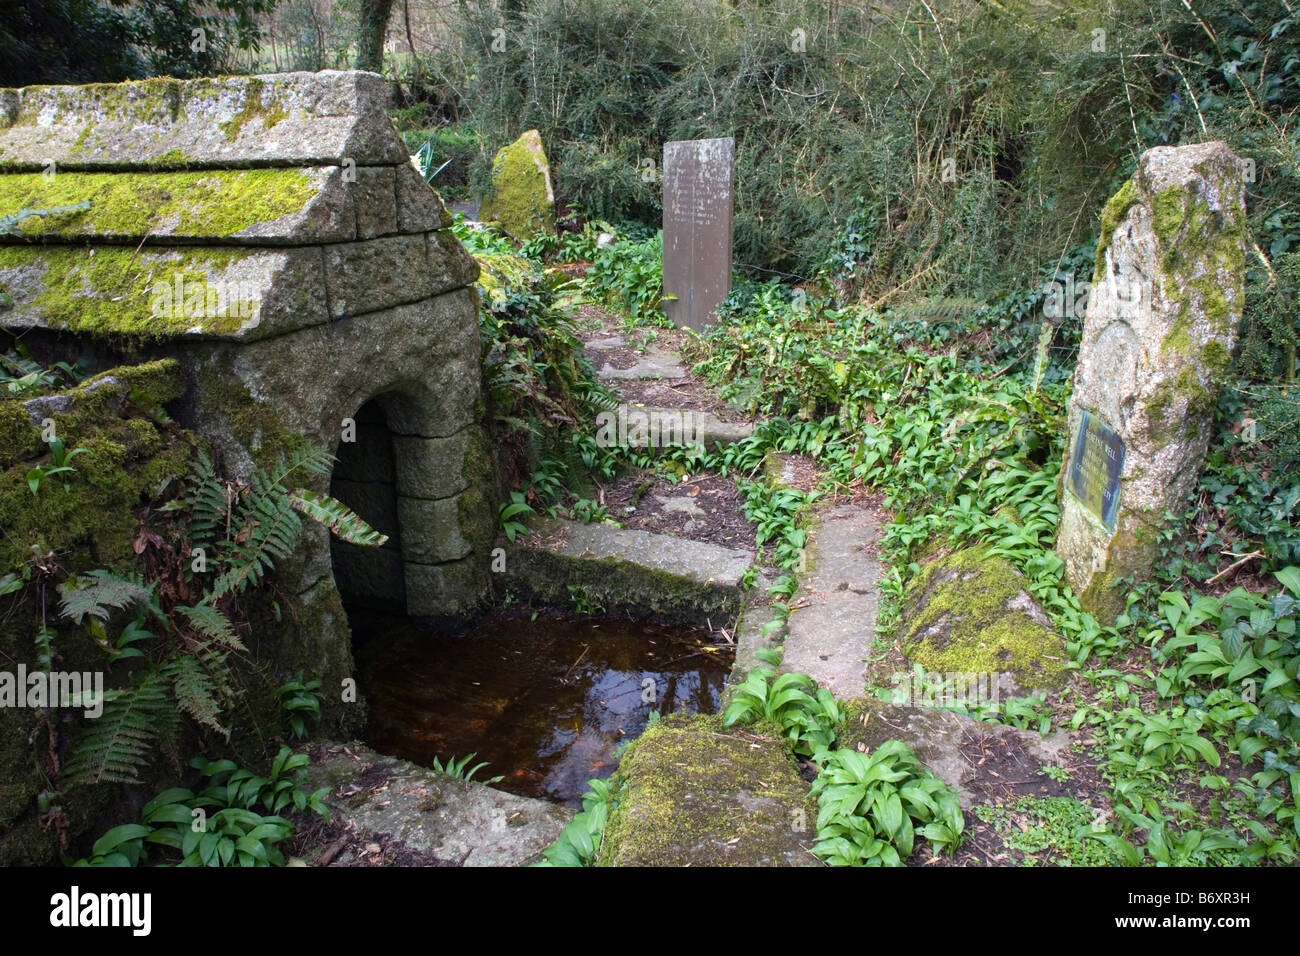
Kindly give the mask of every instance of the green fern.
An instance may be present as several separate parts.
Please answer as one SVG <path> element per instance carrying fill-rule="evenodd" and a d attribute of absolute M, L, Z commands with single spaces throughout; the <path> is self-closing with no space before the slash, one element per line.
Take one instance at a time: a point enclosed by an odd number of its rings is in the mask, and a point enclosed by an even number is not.
<path fill-rule="evenodd" d="M 228 737 L 230 731 L 218 721 L 222 708 L 216 697 L 218 688 L 212 676 L 196 657 L 179 654 L 169 660 L 164 669 L 171 682 L 176 702 L 180 709 L 198 722 Z"/>
<path fill-rule="evenodd" d="M 302 534 L 302 514 L 328 527 L 334 534 L 356 545 L 379 546 L 387 539 L 332 497 L 300 488 L 290 490 L 289 480 L 299 472 L 327 473 L 334 457 L 321 448 L 298 448 L 273 467 L 255 471 L 244 485 L 221 479 L 208 455 L 200 454 L 188 479 L 188 494 L 171 509 L 188 512 L 190 549 L 205 548 L 218 576 L 197 605 L 161 602 L 154 586 L 137 577 L 98 570 L 62 587 L 61 612 L 66 619 L 102 629 L 114 610 L 134 609 L 154 615 L 172 637 L 149 670 L 129 689 L 108 692 L 103 715 L 86 728 L 64 771 L 70 784 L 110 781 L 133 782 L 156 748 L 174 752 L 183 713 L 202 726 L 228 736 L 221 714 L 235 700 L 228 655 L 247 650 L 218 599 L 260 584 L 276 563 L 290 556 Z"/>
<path fill-rule="evenodd" d="M 330 529 L 333 533 L 346 542 L 360 546 L 381 547 L 388 539 L 387 535 L 379 534 L 342 503 L 328 495 L 318 494 L 302 489 L 298 489 L 290 494 L 291 507 Z"/>
<path fill-rule="evenodd" d="M 217 476 L 213 464 L 205 452 L 201 452 L 191 472 L 190 481 L 193 491 L 180 505 L 189 512 L 189 536 L 193 546 L 208 549 L 216 544 L 219 531 L 224 536 L 232 502 L 231 486 Z"/>
<path fill-rule="evenodd" d="M 246 651 L 246 647 L 236 634 L 229 618 L 218 609 L 208 604 L 203 604 L 196 606 L 177 606 L 176 611 L 185 617 L 197 632 L 220 646 L 233 650 Z"/>
<path fill-rule="evenodd" d="M 154 744 L 158 741 L 160 724 L 166 726 L 169 714 L 175 714 L 175 704 L 161 668 L 152 668 L 130 689 L 105 692 L 104 712 L 89 724 L 64 768 L 65 779 L 72 785 L 111 782 L 133 783 L 139 781 L 139 769 L 147 762 Z"/>
<path fill-rule="evenodd" d="M 112 609 L 123 609 L 136 606 L 157 612 L 153 586 L 145 584 L 139 576 L 115 574 L 104 570 L 96 570 L 60 587 L 62 597 L 60 612 L 64 618 L 80 624 L 87 615 L 104 620 L 108 619 Z"/>
<path fill-rule="evenodd" d="M 254 492 L 242 503 L 238 516 L 238 525 L 246 539 L 232 543 L 224 556 L 230 565 L 218 578 L 207 598 L 208 603 L 214 602 L 225 594 L 240 591 L 261 581 L 277 560 L 284 559 L 291 554 L 301 534 L 301 521 L 290 505 L 287 493 Z"/>

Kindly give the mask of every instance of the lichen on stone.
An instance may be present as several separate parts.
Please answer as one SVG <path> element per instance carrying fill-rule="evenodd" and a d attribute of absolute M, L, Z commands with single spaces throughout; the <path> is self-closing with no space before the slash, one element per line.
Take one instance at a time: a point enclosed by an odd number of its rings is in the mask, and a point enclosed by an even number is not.
<path fill-rule="evenodd" d="M 258 78 L 251 78 L 245 86 L 245 99 L 241 110 L 231 119 L 218 125 L 228 140 L 236 140 L 247 123 L 256 118 L 261 119 L 263 132 L 268 131 L 288 116 L 288 112 L 278 105 L 273 94 L 268 104 L 264 95 L 266 83 Z"/>
<path fill-rule="evenodd" d="M 966 548 L 929 562 L 909 586 L 903 600 L 900 621 L 901 644 L 908 659 L 930 672 L 995 674 L 1009 671 L 1021 687 L 1031 689 L 1058 686 L 1064 678 L 1066 657 L 1062 640 L 1050 627 L 1050 622 L 1028 593 L 1023 576 L 1006 558 L 990 555 L 986 546 Z"/>

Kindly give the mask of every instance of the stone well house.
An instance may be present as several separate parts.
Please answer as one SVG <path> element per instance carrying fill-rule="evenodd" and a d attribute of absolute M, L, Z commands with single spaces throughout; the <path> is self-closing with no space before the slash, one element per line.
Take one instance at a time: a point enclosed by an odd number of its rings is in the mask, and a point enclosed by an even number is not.
<path fill-rule="evenodd" d="M 479 268 L 451 233 L 449 214 L 409 162 L 409 153 L 386 117 L 383 78 L 358 71 L 264 76 L 0 90 L 0 221 L 24 208 L 42 211 L 0 231 L 0 325 L 48 358 L 94 357 L 99 366 L 163 357 L 179 359 L 189 384 L 171 414 L 211 443 L 227 473 L 244 474 L 275 456 L 289 433 L 326 447 L 339 457 L 328 487 L 391 538 L 383 550 L 331 545 L 326 530 L 309 521 L 298 554 L 278 570 L 280 590 L 297 596 L 289 616 L 300 623 L 293 662 L 334 687 L 353 667 L 340 593 L 414 615 L 466 616 L 485 598 L 496 507 L 494 471 L 485 427 L 475 280 Z"/>

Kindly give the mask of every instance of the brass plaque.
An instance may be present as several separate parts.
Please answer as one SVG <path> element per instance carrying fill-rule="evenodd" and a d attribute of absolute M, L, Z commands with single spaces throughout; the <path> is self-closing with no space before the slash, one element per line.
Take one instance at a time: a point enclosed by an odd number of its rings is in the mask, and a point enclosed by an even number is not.
<path fill-rule="evenodd" d="M 664 310 L 675 326 L 701 330 L 710 322 L 711 314 L 729 295 L 732 264 L 734 138 L 726 138 L 670 142 L 665 144 L 663 170 L 663 279 L 665 297 Z"/>
<path fill-rule="evenodd" d="M 1097 517 L 1109 531 L 1114 531 L 1125 455 L 1125 446 L 1121 436 L 1098 418 L 1084 410 L 1076 434 L 1070 459 L 1067 486 L 1076 499 Z"/>

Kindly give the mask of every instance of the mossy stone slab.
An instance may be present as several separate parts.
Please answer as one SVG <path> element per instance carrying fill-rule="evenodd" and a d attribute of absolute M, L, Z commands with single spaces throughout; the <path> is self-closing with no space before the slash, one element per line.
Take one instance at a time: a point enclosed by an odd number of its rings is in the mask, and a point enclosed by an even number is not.
<path fill-rule="evenodd" d="M 739 732 L 723 732 L 717 717 L 669 717 L 648 729 L 627 749 L 610 787 L 616 803 L 607 825 L 596 862 L 603 866 L 821 866 L 810 850 L 815 840 L 816 805 L 797 767 L 781 741 Z"/>
<path fill-rule="evenodd" d="M 325 322 L 328 318 L 321 249 L 313 247 L 282 248 L 187 246 L 137 250 L 128 246 L 0 246 L 0 283 L 6 287 L 13 304 L 0 312 L 0 327 L 11 329 L 46 328 L 106 339 L 147 341 L 216 338 L 250 341 Z"/>
<path fill-rule="evenodd" d="M 50 210 L 82 206 L 50 215 L 30 216 L 18 222 L 12 242 L 38 240 L 47 243 L 120 243 L 138 246 L 147 236 L 149 247 L 164 244 L 296 245 L 350 241 L 356 237 L 356 188 L 345 182 L 340 166 L 278 169 L 208 170 L 197 172 L 151 172 L 91 173 L 66 171 L 53 176 L 31 173 L 0 175 L 0 213 L 11 214 L 23 209 Z"/>
<path fill-rule="evenodd" d="M 53 160 L 57 169 L 111 169 L 345 165 L 395 165 L 408 162 L 410 153 L 386 116 L 387 87 L 380 75 L 358 71 L 320 71 L 186 80 L 156 79 L 123 83 L 76 86 L 35 86 L 0 92 L 0 168 L 40 171 Z"/>
<path fill-rule="evenodd" d="M 986 546 L 962 549 L 927 563 L 907 587 L 900 611 L 899 642 L 909 661 L 934 674 L 988 674 L 990 682 L 996 681 L 1003 692 L 1013 696 L 1032 690 L 1059 687 L 1064 680 L 1067 655 L 1061 637 L 1052 630 L 1050 621 L 1028 592 L 1023 575 L 1005 558 L 990 555 Z"/>

